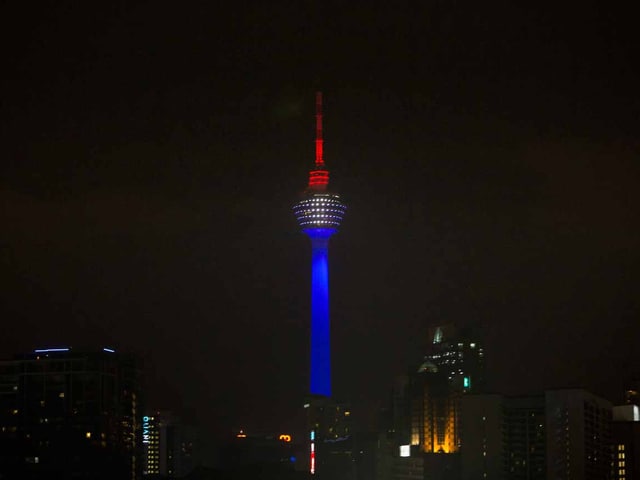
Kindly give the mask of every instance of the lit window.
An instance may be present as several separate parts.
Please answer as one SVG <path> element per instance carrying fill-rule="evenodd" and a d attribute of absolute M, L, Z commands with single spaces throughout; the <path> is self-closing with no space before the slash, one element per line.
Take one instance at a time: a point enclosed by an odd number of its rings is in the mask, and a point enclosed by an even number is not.
<path fill-rule="evenodd" d="M 85 437 L 88 439 L 92 438 L 91 437 L 91 432 L 86 432 Z"/>

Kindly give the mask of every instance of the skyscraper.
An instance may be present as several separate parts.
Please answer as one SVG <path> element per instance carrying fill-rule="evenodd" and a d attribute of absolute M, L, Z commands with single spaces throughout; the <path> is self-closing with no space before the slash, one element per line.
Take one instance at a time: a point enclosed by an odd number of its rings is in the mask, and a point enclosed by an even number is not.
<path fill-rule="evenodd" d="M 196 467 L 198 462 L 196 449 L 197 443 L 197 437 L 195 427 L 184 424 L 180 419 L 169 412 L 162 412 L 156 411 L 142 417 L 143 470 L 143 475 L 159 475 L 169 478 L 181 478 L 189 474 Z"/>
<path fill-rule="evenodd" d="M 141 393 L 139 366 L 135 358 L 129 355 L 117 353 L 109 348 L 90 352 L 65 348 L 46 348 L 18 356 L 12 360 L 0 361 L 0 456 L 0 478 L 77 478 L 138 480 L 141 467 L 139 457 L 140 438 L 137 420 Z"/>
<path fill-rule="evenodd" d="M 412 367 L 408 374 L 398 378 L 393 390 L 391 414 L 387 428 L 393 441 L 389 444 L 404 448 L 403 455 L 393 448 L 389 452 L 396 457 L 386 467 L 393 469 L 397 478 L 409 478 L 413 475 L 431 479 L 442 479 L 457 478 L 460 466 L 459 457 L 464 440 L 461 434 L 461 419 L 464 413 L 460 402 L 466 394 L 482 391 L 484 384 L 484 352 L 480 328 L 459 328 L 452 324 L 431 327 L 428 332 L 428 347 L 421 363 Z"/>
<path fill-rule="evenodd" d="M 547 479 L 588 480 L 603 480 L 614 478 L 612 469 L 625 478 L 629 478 L 625 464 L 625 441 L 611 442 L 612 408 L 611 403 L 584 390 L 575 389 L 547 390 L 542 394 L 513 397 L 504 397 L 500 395 L 466 395 L 462 400 L 463 417 L 462 421 L 461 478 L 467 480 L 482 478 L 542 480 Z M 616 453 L 617 463 L 613 463 L 612 453 Z M 612 445 L 620 450 L 612 451 Z"/>
<path fill-rule="evenodd" d="M 429 343 L 424 360 L 426 365 L 432 364 L 436 366 L 438 371 L 447 377 L 449 383 L 454 390 L 458 391 L 478 393 L 484 389 L 485 377 L 484 347 L 480 327 L 458 327 L 452 324 L 446 324 L 433 327 L 429 329 Z"/>
<path fill-rule="evenodd" d="M 312 250 L 311 319 L 310 394 L 331 397 L 330 333 L 329 312 L 328 244 L 331 237 L 340 226 L 346 207 L 341 201 L 339 195 L 328 191 L 329 172 L 326 168 L 323 157 L 322 114 L 322 95 L 320 91 L 316 95 L 316 132 L 314 169 L 310 169 L 308 185 L 304 193 L 304 198 L 294 206 L 294 213 L 303 232 L 310 238 Z"/>

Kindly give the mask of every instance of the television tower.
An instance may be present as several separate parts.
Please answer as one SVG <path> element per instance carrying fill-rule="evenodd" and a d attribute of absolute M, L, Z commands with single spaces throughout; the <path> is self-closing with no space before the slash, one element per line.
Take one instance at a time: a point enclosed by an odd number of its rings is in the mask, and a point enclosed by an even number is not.
<path fill-rule="evenodd" d="M 312 250 L 311 305 L 311 333 L 310 394 L 319 396 L 331 397 L 329 296 L 328 273 L 328 246 L 330 238 L 340 226 L 346 207 L 340 200 L 339 194 L 328 192 L 329 172 L 326 168 L 323 157 L 322 114 L 322 92 L 316 92 L 316 131 L 314 168 L 310 170 L 308 185 L 304 193 L 304 198 L 295 205 L 293 209 L 299 225 L 303 232 L 310 238 Z"/>

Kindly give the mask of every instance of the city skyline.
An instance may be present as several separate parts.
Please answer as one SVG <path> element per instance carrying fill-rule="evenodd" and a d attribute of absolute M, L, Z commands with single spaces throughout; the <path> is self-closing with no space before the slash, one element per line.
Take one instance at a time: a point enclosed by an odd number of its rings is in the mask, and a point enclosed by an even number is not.
<path fill-rule="evenodd" d="M 638 216 L 638 75 L 634 70 L 635 36 L 630 14 L 587 2 L 579 11 L 564 7 L 419 3 L 368 9 L 334 5 L 177 8 L 164 2 L 84 7 L 63 3 L 34 11 L 18 5 L 4 6 L 3 54 L 9 73 L 3 77 L 3 160 L 0 170 L 1 221 L 0 316 L 6 325 L 0 343 L 4 358 L 41 347 L 95 345 L 138 354 L 145 360 L 145 383 L 158 408 L 179 412 L 221 436 L 239 423 L 264 431 L 290 430 L 290 415 L 308 390 L 309 274 L 310 253 L 290 211 L 314 148 L 313 92 L 325 92 L 327 140 L 325 146 L 337 192 L 348 192 L 348 221 L 332 241 L 333 394 L 371 412 L 385 401 L 394 376 L 422 358 L 430 325 L 479 322 L 485 326 L 487 388 L 509 394 L 566 386 L 580 386 L 614 401 L 627 379 L 640 372 L 634 342 L 640 332 L 637 288 L 640 270 Z"/>

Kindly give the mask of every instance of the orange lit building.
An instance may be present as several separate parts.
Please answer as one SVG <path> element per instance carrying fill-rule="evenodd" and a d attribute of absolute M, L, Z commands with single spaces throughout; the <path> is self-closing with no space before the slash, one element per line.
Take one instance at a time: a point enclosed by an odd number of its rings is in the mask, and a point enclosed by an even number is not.
<path fill-rule="evenodd" d="M 397 455 L 393 469 L 398 472 L 405 471 L 404 464 L 410 465 L 412 473 L 420 475 L 416 470 L 420 464 L 423 477 L 434 480 L 459 478 L 460 452 L 463 441 L 461 437 L 461 405 L 463 396 L 468 393 L 481 391 L 484 384 L 484 350 L 478 332 L 470 329 L 459 329 L 452 325 L 435 326 L 429 330 L 428 345 L 423 361 L 394 387 L 390 429 L 397 447 L 402 446 L 408 454 Z M 392 477 L 404 478 L 402 473 Z M 421 462 L 415 462 L 419 455 Z"/>
<path fill-rule="evenodd" d="M 460 393 L 450 388 L 448 381 L 445 375 L 437 371 L 437 367 L 431 365 L 429 370 L 422 371 L 411 379 L 411 445 L 418 446 L 425 453 L 453 453 L 459 450 L 458 418 Z"/>

